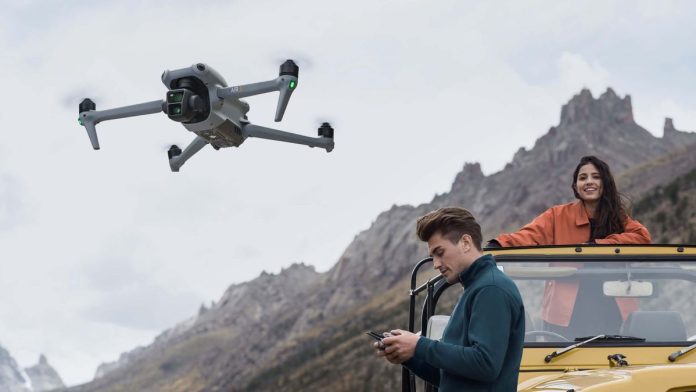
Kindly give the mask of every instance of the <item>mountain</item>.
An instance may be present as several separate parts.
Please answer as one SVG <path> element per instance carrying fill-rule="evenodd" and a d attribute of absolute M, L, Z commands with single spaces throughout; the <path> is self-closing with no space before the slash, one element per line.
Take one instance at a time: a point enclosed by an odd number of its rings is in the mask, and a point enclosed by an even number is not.
<path fill-rule="evenodd" d="M 30 381 L 31 387 L 30 391 L 37 392 L 50 391 L 55 389 L 64 388 L 65 386 L 62 380 L 56 371 L 48 362 L 47 358 L 42 354 L 40 356 L 38 364 L 24 369 Z"/>
<path fill-rule="evenodd" d="M 696 167 L 696 154 L 693 153 L 695 146 L 692 137 L 693 133 L 678 131 L 674 129 L 672 120 L 668 118 L 665 122 L 664 131 L 664 140 L 674 146 L 669 154 L 634 166 L 622 173 L 621 177 L 617 179 L 619 188 L 623 193 L 631 195 L 639 195 L 644 194 L 649 190 L 671 181 L 678 177 L 686 174 Z"/>
<path fill-rule="evenodd" d="M 504 170 L 484 178 L 476 164 L 460 172 L 450 192 L 435 200 L 436 205 L 456 205 L 471 206 L 472 212 L 485 223 L 485 231 L 490 238 L 500 231 L 515 230 L 551 205 L 569 201 L 573 198 L 571 189 L 572 173 L 580 158 L 585 155 L 596 155 L 607 162 L 615 176 L 661 157 L 669 159 L 670 153 L 688 143 L 696 143 L 696 134 L 672 129 L 662 138 L 657 138 L 633 121 L 630 97 L 619 98 L 613 90 L 609 89 L 595 100 L 588 90 L 584 90 L 563 107 L 559 126 L 549 128 L 548 133 L 538 139 L 531 150 L 520 149 Z M 669 178 L 662 178 L 655 181 L 663 181 Z M 639 193 L 627 195 L 637 197 Z M 681 140 L 681 144 L 676 143 L 677 138 Z"/>
<path fill-rule="evenodd" d="M 65 387 L 59 375 L 49 364 L 45 356 L 41 355 L 38 364 L 31 367 L 27 368 L 22 372 L 14 359 L 7 350 L 0 346 L 0 391 L 5 392 L 42 392 Z"/>
<path fill-rule="evenodd" d="M 30 391 L 27 384 L 27 380 L 23 376 L 16 362 L 12 357 L 7 350 L 0 346 L 0 390 L 8 392 L 28 392 Z"/>
<path fill-rule="evenodd" d="M 449 192 L 435 196 L 431 202 L 415 206 L 394 206 L 379 215 L 368 229 L 358 234 L 331 270 L 322 275 L 305 265 L 293 265 L 277 275 L 265 274 L 249 282 L 231 286 L 211 308 L 202 308 L 198 315 L 159 336 L 152 345 L 122 355 L 122 360 L 102 367 L 94 382 L 69 389 L 73 391 L 169 390 L 180 391 L 203 391 L 390 390 L 398 389 L 399 369 L 374 358 L 364 331 L 406 327 L 408 278 L 416 261 L 428 253 L 425 245 L 418 241 L 414 232 L 415 220 L 424 213 L 443 206 L 456 205 L 470 209 L 483 225 L 485 238 L 491 238 L 502 231 L 515 230 L 551 205 L 572 200 L 571 175 L 581 155 L 597 155 L 608 162 L 627 196 L 635 201 L 659 186 L 666 186 L 696 167 L 685 147 L 696 142 L 696 133 L 675 130 L 671 120 L 666 121 L 664 137 L 657 138 L 634 122 L 630 96 L 620 97 L 610 88 L 596 99 L 585 89 L 563 106 L 559 123 L 538 139 L 531 150 L 520 149 L 504 169 L 489 176 L 484 175 L 478 163 L 467 163 L 456 177 Z M 643 178 L 647 172 L 659 174 L 657 178 Z"/>
<path fill-rule="evenodd" d="M 229 287 L 220 299 L 209 308 L 201 307 L 198 315 L 163 333 L 148 348 L 139 348 L 122 356 L 118 362 L 100 366 L 96 379 L 91 383 L 70 389 L 78 391 L 99 391 L 118 390 L 125 384 L 125 390 L 136 390 L 141 391 L 170 389 L 187 391 L 198 390 L 211 380 L 224 378 L 231 373 L 249 377 L 254 372 L 256 363 L 267 363 L 273 361 L 273 354 L 267 347 L 283 339 L 292 338 L 294 328 L 302 328 L 301 310 L 298 306 L 320 281 L 323 275 L 316 272 L 313 267 L 295 263 L 277 275 L 265 273 L 251 281 Z"/>

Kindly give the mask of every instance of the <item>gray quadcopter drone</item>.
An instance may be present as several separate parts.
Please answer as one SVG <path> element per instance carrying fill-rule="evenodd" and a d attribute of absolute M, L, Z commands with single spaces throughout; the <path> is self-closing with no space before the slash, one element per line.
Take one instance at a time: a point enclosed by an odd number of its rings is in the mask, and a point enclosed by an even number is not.
<path fill-rule="evenodd" d="M 334 131 L 330 124 L 325 122 L 318 129 L 319 137 L 315 138 L 255 125 L 250 123 L 246 115 L 250 108 L 248 103 L 239 99 L 241 98 L 276 91 L 280 92 L 275 117 L 276 122 L 281 121 L 292 93 L 297 86 L 299 67 L 291 60 L 287 60 L 280 67 L 280 72 L 277 78 L 269 81 L 229 87 L 222 76 L 206 64 L 199 63 L 187 68 L 163 72 L 161 80 L 169 90 L 166 95 L 166 99 L 100 111 L 96 111 L 96 104 L 87 97 L 79 104 L 79 123 L 85 127 L 94 150 L 100 149 L 95 126 L 103 121 L 163 112 L 172 120 L 182 123 L 186 129 L 196 134 L 196 137 L 183 152 L 178 146 L 172 145 L 168 151 L 169 164 L 172 171 L 176 173 L 185 162 L 208 143 L 216 150 L 226 147 L 239 147 L 249 136 L 322 148 L 331 153 L 334 147 Z"/>

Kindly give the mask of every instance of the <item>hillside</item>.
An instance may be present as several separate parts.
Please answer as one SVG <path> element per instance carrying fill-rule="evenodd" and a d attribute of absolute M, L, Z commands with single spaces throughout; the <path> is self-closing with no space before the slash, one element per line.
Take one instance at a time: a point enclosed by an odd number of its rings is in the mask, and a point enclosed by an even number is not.
<path fill-rule="evenodd" d="M 310 267 L 295 264 L 277 275 L 265 274 L 250 282 L 232 286 L 211 309 L 202 309 L 199 315 L 162 334 L 152 345 L 124 354 L 121 360 L 101 368 L 100 378 L 70 391 L 218 391 L 239 390 L 260 391 L 332 390 L 343 391 L 366 390 L 393 390 L 398 384 L 399 370 L 374 359 L 363 331 L 406 326 L 407 277 L 414 263 L 426 254 L 426 248 L 414 236 L 414 223 L 417 217 L 433 209 L 448 205 L 459 205 L 470 209 L 483 224 L 486 239 L 502 231 L 514 230 L 550 205 L 571 200 L 571 173 L 581 156 L 595 154 L 606 160 L 630 197 L 636 201 L 636 212 L 640 211 L 641 196 L 668 185 L 696 167 L 683 146 L 696 143 L 696 134 L 675 130 L 671 121 L 666 122 L 664 137 L 658 139 L 634 122 L 630 96 L 620 98 L 610 89 L 595 99 L 587 89 L 582 91 L 563 106 L 559 123 L 540 138 L 530 150 L 520 149 L 503 171 L 485 176 L 477 163 L 467 163 L 456 177 L 449 192 L 435 197 L 431 202 L 416 206 L 395 206 L 379 215 L 368 229 L 358 234 L 332 269 L 320 275 Z M 641 174 L 649 170 L 660 175 L 650 178 L 650 187 L 641 182 Z M 655 204 L 664 202 L 656 195 Z"/>
<path fill-rule="evenodd" d="M 634 215 L 652 229 L 654 242 L 680 244 L 696 244 L 696 166 L 692 170 L 665 185 L 659 185 L 646 194 L 639 202 L 634 205 Z"/>

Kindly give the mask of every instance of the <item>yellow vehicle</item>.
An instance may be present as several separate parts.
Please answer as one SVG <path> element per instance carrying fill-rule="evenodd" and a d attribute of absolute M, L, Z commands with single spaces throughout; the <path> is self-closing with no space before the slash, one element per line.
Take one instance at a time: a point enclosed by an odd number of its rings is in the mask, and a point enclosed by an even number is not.
<path fill-rule="evenodd" d="M 684 392 L 696 390 L 696 245 L 579 245 L 564 246 L 490 249 L 484 252 L 495 255 L 499 268 L 515 281 L 523 298 L 526 314 L 525 340 L 517 392 L 644 391 Z M 436 315 L 438 299 L 450 285 L 437 275 L 418 287 L 415 282 L 419 268 L 433 261 L 428 257 L 417 264 L 412 273 L 409 330 L 415 331 L 416 299 L 421 292 L 425 294 L 420 320 L 421 334 L 439 339 L 448 317 Z M 573 313 L 566 328 L 545 322 L 542 317 L 554 301 L 568 301 Z M 414 392 L 418 389 L 434 392 L 434 387 L 418 379 L 404 367 L 402 375 L 402 391 Z M 575 295 L 555 298 L 551 287 L 573 286 Z"/>

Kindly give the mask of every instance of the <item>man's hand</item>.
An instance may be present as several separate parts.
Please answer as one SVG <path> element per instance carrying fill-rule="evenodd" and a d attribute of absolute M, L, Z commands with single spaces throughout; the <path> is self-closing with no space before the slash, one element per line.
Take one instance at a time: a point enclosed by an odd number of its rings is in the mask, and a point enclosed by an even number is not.
<path fill-rule="evenodd" d="M 414 356 L 415 352 L 415 348 L 420 336 L 410 332 L 397 329 L 390 332 L 391 336 L 385 337 L 380 344 L 384 344 L 384 349 L 378 350 L 377 355 L 384 358 L 392 364 L 401 364 Z"/>
<path fill-rule="evenodd" d="M 376 350 L 376 355 L 379 357 L 383 357 L 386 346 L 382 341 L 378 341 L 373 343 L 373 346 Z M 382 336 L 387 337 L 392 335 L 388 332 L 384 332 L 383 331 Z"/>

